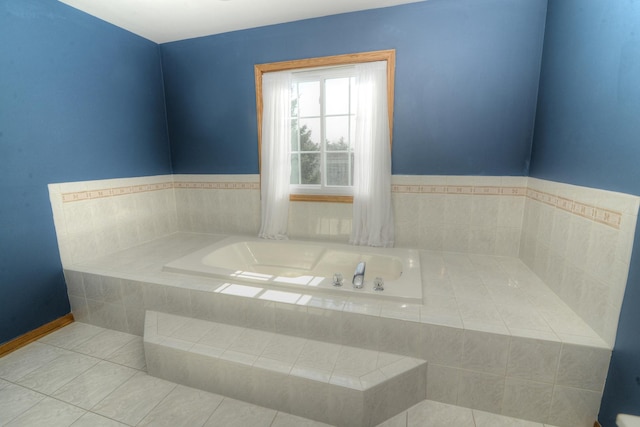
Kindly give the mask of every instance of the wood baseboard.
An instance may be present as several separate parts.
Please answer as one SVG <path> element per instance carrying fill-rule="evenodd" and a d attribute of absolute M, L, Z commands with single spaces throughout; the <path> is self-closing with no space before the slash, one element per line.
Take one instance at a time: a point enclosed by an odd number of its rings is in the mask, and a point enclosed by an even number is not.
<path fill-rule="evenodd" d="M 37 328 L 1 345 L 0 346 L 0 357 L 10 353 L 20 348 L 69 324 L 74 322 L 74 318 L 72 312 L 66 315 L 50 322 Z"/>

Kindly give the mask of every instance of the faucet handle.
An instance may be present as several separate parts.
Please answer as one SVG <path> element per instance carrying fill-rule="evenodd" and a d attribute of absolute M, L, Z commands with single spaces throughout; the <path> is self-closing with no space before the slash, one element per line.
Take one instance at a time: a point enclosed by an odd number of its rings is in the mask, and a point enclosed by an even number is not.
<path fill-rule="evenodd" d="M 343 277 L 342 273 L 336 272 L 333 276 L 333 286 L 340 287 L 343 285 L 344 278 Z"/>

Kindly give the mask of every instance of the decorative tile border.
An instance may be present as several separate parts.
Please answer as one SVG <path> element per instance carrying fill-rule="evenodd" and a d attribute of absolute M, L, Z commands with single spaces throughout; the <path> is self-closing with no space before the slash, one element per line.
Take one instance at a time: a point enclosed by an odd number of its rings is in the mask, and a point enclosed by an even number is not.
<path fill-rule="evenodd" d="M 594 206 L 536 190 L 529 188 L 527 190 L 527 197 L 532 199 L 563 210 L 570 213 L 619 229 L 622 221 L 622 213 Z"/>
<path fill-rule="evenodd" d="M 174 188 L 199 189 L 221 189 L 244 190 L 260 190 L 260 182 L 176 182 L 174 184 Z"/>
<path fill-rule="evenodd" d="M 563 210 L 614 228 L 619 229 L 622 221 L 622 213 L 594 206 L 525 187 L 476 186 L 454 185 L 411 185 L 393 184 L 392 193 L 413 194 L 482 195 L 509 196 L 522 196 Z M 66 203 L 154 191 L 169 189 L 202 189 L 225 190 L 260 190 L 260 182 L 206 182 L 189 181 L 185 182 L 169 182 L 100 189 L 96 190 L 62 193 L 62 202 Z"/>
<path fill-rule="evenodd" d="M 397 193 L 430 194 L 486 195 L 526 196 L 526 197 L 600 223 L 619 229 L 621 224 L 622 213 L 568 199 L 526 187 L 469 186 L 433 185 L 392 185 L 392 192 Z"/>
<path fill-rule="evenodd" d="M 174 184 L 171 182 L 164 182 L 166 183 L 145 184 L 123 187 L 118 187 L 67 193 L 61 193 L 63 203 L 110 197 L 131 194 L 169 189 L 173 188 Z"/>
<path fill-rule="evenodd" d="M 449 194 L 472 195 L 498 195 L 521 196 L 525 196 L 527 187 L 510 187 L 488 186 L 464 186 L 442 185 L 398 185 L 394 184 L 392 187 L 392 192 L 397 193 L 411 193 L 434 194 Z"/>
<path fill-rule="evenodd" d="M 100 189 L 97 190 L 62 193 L 62 199 L 63 203 L 103 198 L 146 192 L 177 188 L 186 189 L 218 189 L 241 190 L 260 190 L 260 184 L 256 182 L 166 182 L 162 183 L 135 185 L 127 187 L 120 187 Z"/>

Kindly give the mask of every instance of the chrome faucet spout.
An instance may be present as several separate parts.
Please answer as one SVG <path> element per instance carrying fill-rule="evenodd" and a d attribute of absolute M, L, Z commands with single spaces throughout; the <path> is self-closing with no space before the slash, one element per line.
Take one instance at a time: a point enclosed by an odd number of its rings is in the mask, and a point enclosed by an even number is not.
<path fill-rule="evenodd" d="M 365 276 L 366 263 L 362 260 L 357 266 L 353 277 L 352 284 L 354 288 L 359 289 L 363 287 L 364 285 L 364 274 Z"/>

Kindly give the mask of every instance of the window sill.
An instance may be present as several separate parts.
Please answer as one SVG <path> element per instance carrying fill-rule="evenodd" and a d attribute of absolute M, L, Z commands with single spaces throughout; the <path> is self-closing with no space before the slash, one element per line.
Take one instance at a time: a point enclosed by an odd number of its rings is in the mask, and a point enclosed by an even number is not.
<path fill-rule="evenodd" d="M 316 202 L 339 203 L 353 203 L 353 196 L 326 195 L 302 194 L 290 194 L 290 201 L 299 202 Z"/>

